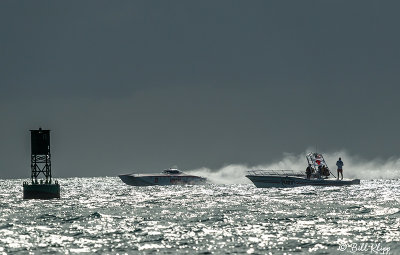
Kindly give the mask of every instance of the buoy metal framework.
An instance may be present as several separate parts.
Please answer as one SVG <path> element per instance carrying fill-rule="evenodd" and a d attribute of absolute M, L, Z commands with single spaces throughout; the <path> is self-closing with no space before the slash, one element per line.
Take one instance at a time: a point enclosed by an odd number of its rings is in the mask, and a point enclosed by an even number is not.
<path fill-rule="evenodd" d="M 23 199 L 41 199 L 60 198 L 60 186 L 56 180 L 53 184 L 51 166 L 50 139 L 50 130 L 44 130 L 40 128 L 37 130 L 30 130 L 31 134 L 31 183 L 25 182 L 23 184 Z M 44 175 L 44 179 L 37 180 L 41 173 Z"/>

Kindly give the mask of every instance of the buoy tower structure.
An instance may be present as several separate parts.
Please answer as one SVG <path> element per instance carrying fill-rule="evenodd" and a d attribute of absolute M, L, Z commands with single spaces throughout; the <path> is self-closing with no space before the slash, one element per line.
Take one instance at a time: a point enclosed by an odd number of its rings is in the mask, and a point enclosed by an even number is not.
<path fill-rule="evenodd" d="M 30 130 L 31 134 L 31 182 L 23 182 L 23 199 L 43 199 L 60 198 L 60 186 L 57 181 L 52 181 L 51 164 L 50 141 L 50 130 L 44 130 L 40 128 L 37 130 Z M 38 177 L 43 173 L 44 179 L 39 179 L 38 181 Z"/>

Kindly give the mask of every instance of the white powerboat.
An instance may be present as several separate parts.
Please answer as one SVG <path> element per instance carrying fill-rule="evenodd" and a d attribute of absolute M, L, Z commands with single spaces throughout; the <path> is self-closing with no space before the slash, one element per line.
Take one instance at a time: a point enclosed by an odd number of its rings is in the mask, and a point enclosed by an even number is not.
<path fill-rule="evenodd" d="M 312 185 L 313 186 L 340 186 L 349 185 L 360 184 L 360 179 L 352 179 L 354 180 L 347 179 L 341 180 L 330 178 L 331 173 L 322 155 L 318 153 L 310 153 L 306 156 L 312 170 L 310 177 L 311 178 L 307 178 L 306 172 L 298 172 L 291 170 L 250 170 L 246 176 L 248 178 L 253 182 L 255 186 L 259 188 L 278 187 L 292 187 Z"/>
<path fill-rule="evenodd" d="M 125 183 L 129 185 L 136 186 L 142 186 L 165 185 L 177 185 L 192 184 L 190 185 L 199 184 L 204 184 L 207 179 L 199 176 L 191 175 L 186 174 L 177 169 L 170 168 L 163 171 L 159 174 L 123 174 L 119 175 L 120 179 Z"/>

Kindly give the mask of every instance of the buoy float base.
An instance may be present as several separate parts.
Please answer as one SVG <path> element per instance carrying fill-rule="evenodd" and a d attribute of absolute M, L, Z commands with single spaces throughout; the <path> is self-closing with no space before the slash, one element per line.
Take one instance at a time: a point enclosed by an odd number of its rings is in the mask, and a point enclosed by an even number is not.
<path fill-rule="evenodd" d="M 57 182 L 57 184 L 32 184 L 24 183 L 23 188 L 23 199 L 45 199 L 60 198 L 60 186 Z"/>

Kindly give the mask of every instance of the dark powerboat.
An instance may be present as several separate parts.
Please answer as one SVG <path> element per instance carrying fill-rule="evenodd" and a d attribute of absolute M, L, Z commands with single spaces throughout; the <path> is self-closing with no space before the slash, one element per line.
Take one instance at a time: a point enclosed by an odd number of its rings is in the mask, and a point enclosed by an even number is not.
<path fill-rule="evenodd" d="M 250 170 L 246 176 L 248 178 L 253 182 L 255 186 L 259 188 L 278 187 L 291 187 L 306 186 L 310 185 L 315 186 L 342 186 L 349 185 L 360 184 L 360 179 L 347 179 L 341 180 L 330 178 L 331 173 L 322 155 L 318 153 L 309 153 L 306 157 L 308 162 L 310 165 L 312 170 L 311 177 L 308 179 L 305 172 L 298 172 L 291 170 Z"/>

